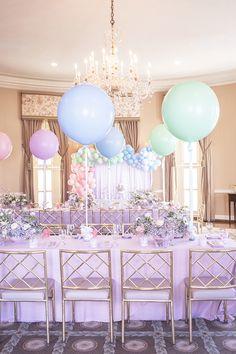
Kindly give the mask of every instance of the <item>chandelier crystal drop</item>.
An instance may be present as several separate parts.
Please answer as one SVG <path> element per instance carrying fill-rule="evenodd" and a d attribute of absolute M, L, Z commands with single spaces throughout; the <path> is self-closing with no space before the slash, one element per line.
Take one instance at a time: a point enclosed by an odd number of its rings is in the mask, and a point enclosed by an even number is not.
<path fill-rule="evenodd" d="M 145 80 L 139 77 L 137 66 L 137 57 L 131 50 L 129 53 L 129 64 L 127 69 L 125 69 L 125 64 L 118 58 L 117 37 L 117 33 L 115 30 L 114 7 L 114 0 L 111 0 L 111 18 L 110 20 L 111 30 L 108 50 L 102 49 L 102 62 L 99 66 L 99 62 L 95 58 L 94 52 L 91 52 L 90 56 L 84 59 L 85 69 L 85 73 L 81 74 L 77 64 L 75 64 L 75 84 L 86 83 L 94 84 L 104 89 L 112 99 L 115 109 L 116 117 L 140 117 L 140 111 L 143 100 L 152 96 L 150 73 L 150 63 L 147 67 L 147 77 Z"/>

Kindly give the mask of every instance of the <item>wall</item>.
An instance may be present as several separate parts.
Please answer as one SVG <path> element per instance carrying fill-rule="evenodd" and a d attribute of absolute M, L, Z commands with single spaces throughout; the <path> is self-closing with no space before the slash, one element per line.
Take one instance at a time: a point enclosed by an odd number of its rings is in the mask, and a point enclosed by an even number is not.
<path fill-rule="evenodd" d="M 213 182 L 215 193 L 214 195 L 216 219 L 226 219 L 228 214 L 228 198 L 227 193 L 231 190 L 233 185 L 236 184 L 236 153 L 235 155 L 236 147 L 236 84 L 229 85 L 214 87 L 213 88 L 219 100 L 220 106 L 220 117 L 217 125 L 211 135 L 212 141 L 213 172 Z"/>
<path fill-rule="evenodd" d="M 140 119 L 139 130 L 139 138 L 140 146 L 142 147 L 148 144 L 150 134 L 153 128 L 158 124 L 162 123 L 161 110 L 161 105 L 163 100 L 164 94 L 163 92 L 157 92 L 152 96 L 151 100 L 149 99 L 145 100 L 142 107 Z M 158 167 L 156 171 L 153 174 L 153 190 L 158 192 L 158 194 L 161 198 L 163 197 L 162 188 L 162 167 Z"/>
<path fill-rule="evenodd" d="M 12 153 L 9 158 L 0 162 L 0 193 L 10 191 L 14 192 L 18 192 L 22 191 L 22 178 L 21 180 L 22 158 L 23 158 L 21 146 L 21 133 L 20 110 L 20 94 L 15 90 L 8 89 L 4 89 L 0 88 L 0 131 L 5 133 L 9 136 L 11 140 L 13 145 L 13 149 Z"/>

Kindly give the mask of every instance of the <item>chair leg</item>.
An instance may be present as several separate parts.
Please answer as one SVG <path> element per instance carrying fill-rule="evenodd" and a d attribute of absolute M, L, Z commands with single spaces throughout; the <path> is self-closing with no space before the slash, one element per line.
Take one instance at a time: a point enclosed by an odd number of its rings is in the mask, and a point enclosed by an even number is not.
<path fill-rule="evenodd" d="M 14 302 L 14 322 L 17 322 L 18 318 L 17 317 L 17 302 Z"/>
<path fill-rule="evenodd" d="M 72 322 L 75 322 L 75 301 L 72 301 Z"/>
<path fill-rule="evenodd" d="M 49 335 L 49 320 L 48 305 L 48 300 L 46 300 L 45 303 L 45 309 L 46 325 L 46 331 L 47 339 L 47 343 L 48 345 L 50 340 Z"/>
<path fill-rule="evenodd" d="M 63 298 L 62 303 L 62 340 L 64 343 L 65 339 L 65 301 Z"/>
<path fill-rule="evenodd" d="M 130 302 L 127 302 L 127 318 L 129 324 L 130 322 Z"/>
<path fill-rule="evenodd" d="M 122 332 L 122 345 L 124 342 L 124 334 L 125 328 L 124 324 L 125 310 L 125 303 L 123 299 L 122 301 L 122 313 L 121 318 L 122 324 L 121 322 Z"/>
<path fill-rule="evenodd" d="M 227 306 L 227 300 L 225 300 L 223 301 L 224 313 L 224 322 L 227 323 L 228 321 Z"/>
<path fill-rule="evenodd" d="M 55 293 L 53 288 L 52 295 L 51 305 L 52 307 L 52 321 L 55 322 Z"/>
<path fill-rule="evenodd" d="M 168 325 L 169 323 L 169 303 L 166 303 L 166 321 Z"/>
<path fill-rule="evenodd" d="M 190 298 L 189 300 L 189 307 L 188 305 L 189 311 L 189 342 L 192 343 L 192 303 Z"/>
<path fill-rule="evenodd" d="M 174 317 L 174 309 L 172 300 L 170 304 L 171 314 L 171 322 L 172 336 L 172 340 L 174 346 L 175 343 L 175 332 Z M 168 308 L 169 310 L 169 305 Z"/>
<path fill-rule="evenodd" d="M 185 288 L 185 321 L 187 324 L 188 320 L 188 290 L 189 289 Z"/>
<path fill-rule="evenodd" d="M 112 344 L 113 342 L 113 304 L 111 299 L 109 302 L 109 309 L 110 325 L 110 340 Z"/>

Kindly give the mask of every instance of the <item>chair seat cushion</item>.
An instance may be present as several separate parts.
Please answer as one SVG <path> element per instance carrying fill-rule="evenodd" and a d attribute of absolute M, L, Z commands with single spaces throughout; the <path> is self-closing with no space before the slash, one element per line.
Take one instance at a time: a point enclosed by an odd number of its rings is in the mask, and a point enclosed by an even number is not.
<path fill-rule="evenodd" d="M 236 298 L 236 293 L 235 288 L 220 288 L 223 284 L 227 284 L 227 278 L 223 277 L 219 277 L 218 279 L 214 279 L 211 277 L 199 277 L 197 280 L 192 282 L 192 285 L 196 287 L 204 287 L 205 285 L 205 288 L 199 289 L 192 289 L 191 294 L 192 294 L 192 298 L 202 300 L 207 299 L 205 300 L 218 299 L 225 299 Z M 189 286 L 189 278 L 185 278 L 185 284 L 188 288 Z M 215 289 L 211 288 L 215 287 Z"/>
<path fill-rule="evenodd" d="M 125 290 L 124 294 L 124 298 L 128 300 L 158 300 L 169 300 L 170 298 L 170 294 L 168 290 L 151 290 L 153 291 L 147 290 Z"/>
<path fill-rule="evenodd" d="M 70 300 L 68 299 L 83 300 L 97 300 L 95 299 L 102 300 L 107 300 L 109 297 L 109 281 L 107 278 L 95 277 L 90 277 L 89 279 L 73 278 L 68 281 L 65 285 L 66 286 L 73 287 L 73 289 L 65 289 L 64 291 L 64 295 L 65 299 Z"/>
<path fill-rule="evenodd" d="M 7 300 L 12 301 L 12 300 L 19 301 L 41 301 L 45 299 L 45 291 L 43 290 L 33 290 L 29 287 L 42 287 L 43 283 L 36 278 L 28 278 L 26 283 L 30 285 L 27 288 L 25 282 L 22 280 L 14 280 L 11 282 L 11 286 L 15 288 L 11 290 L 1 290 L 1 298 L 7 301 Z M 52 291 L 54 288 L 54 280 L 49 278 L 48 281 L 48 295 L 50 299 L 52 296 Z M 17 290 L 17 288 L 22 289 L 26 289 L 24 290 Z"/>
<path fill-rule="evenodd" d="M 70 300 L 85 300 L 83 301 L 89 300 L 87 301 L 94 300 L 107 300 L 109 297 L 109 291 L 108 289 L 104 289 L 98 290 L 97 289 L 91 290 L 80 290 L 72 289 L 74 290 L 69 289 L 64 291 L 64 295 L 65 299 Z"/>

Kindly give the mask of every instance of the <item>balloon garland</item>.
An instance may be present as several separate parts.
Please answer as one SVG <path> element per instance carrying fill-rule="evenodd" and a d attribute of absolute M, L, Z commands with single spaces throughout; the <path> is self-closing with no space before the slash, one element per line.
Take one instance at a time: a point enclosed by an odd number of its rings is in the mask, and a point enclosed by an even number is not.
<path fill-rule="evenodd" d="M 125 145 L 124 149 L 118 154 L 110 159 L 103 156 L 95 149 L 93 147 L 89 147 L 88 160 L 88 166 L 92 167 L 103 164 L 109 164 L 114 165 L 118 163 L 126 162 L 129 165 L 135 168 L 150 172 L 155 171 L 161 164 L 160 156 L 154 152 L 151 146 L 146 146 L 141 149 L 138 153 L 135 153 L 133 147 L 129 145 Z M 83 148 L 82 148 L 72 155 L 72 164 L 76 164 L 84 166 L 85 156 L 85 152 Z"/>

